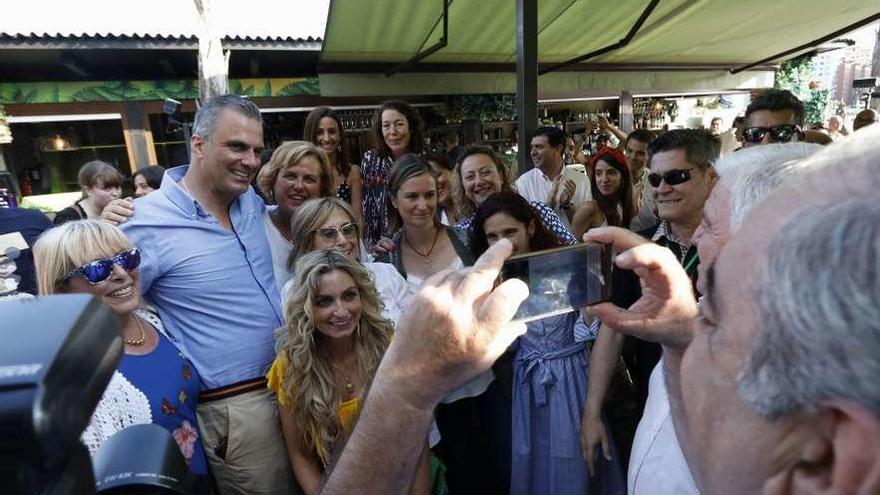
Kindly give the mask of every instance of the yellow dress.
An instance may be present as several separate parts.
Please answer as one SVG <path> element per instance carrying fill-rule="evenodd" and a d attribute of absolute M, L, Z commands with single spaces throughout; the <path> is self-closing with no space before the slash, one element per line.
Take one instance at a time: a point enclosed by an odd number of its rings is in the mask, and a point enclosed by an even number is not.
<path fill-rule="evenodd" d="M 283 353 L 278 353 L 272 365 L 266 375 L 268 388 L 276 393 L 278 403 L 286 407 L 289 406 L 285 389 L 284 379 L 289 363 L 287 355 Z M 358 396 L 349 400 L 342 402 L 337 410 L 338 420 L 344 431 L 348 434 L 353 430 L 354 424 L 362 406 L 362 401 Z M 317 454 L 326 466 L 328 454 L 323 446 L 320 438 L 315 438 L 314 442 L 316 446 Z"/>

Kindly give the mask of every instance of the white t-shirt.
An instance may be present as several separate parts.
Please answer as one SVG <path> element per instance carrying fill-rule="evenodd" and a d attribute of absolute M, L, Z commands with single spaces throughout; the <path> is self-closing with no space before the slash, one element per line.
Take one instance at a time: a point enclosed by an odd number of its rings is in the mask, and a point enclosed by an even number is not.
<path fill-rule="evenodd" d="M 280 292 L 287 282 L 293 278 L 294 272 L 287 269 L 287 261 L 292 245 L 281 233 L 272 221 L 269 215 L 270 211 L 274 210 L 276 206 L 269 206 L 265 212 L 263 218 L 265 229 L 266 237 L 270 247 L 273 262 L 274 272 L 277 287 Z"/>
<path fill-rule="evenodd" d="M 675 432 L 665 381 L 662 358 L 652 372 L 649 382 L 649 394 L 643 415 L 639 423 L 633 443 L 629 465 L 628 480 L 628 493 L 635 495 L 700 495 L 688 466 L 684 457 Z"/>
<path fill-rule="evenodd" d="M 525 173 L 516 180 L 515 185 L 519 194 L 529 201 L 547 202 L 554 181 L 545 175 L 539 168 L 534 168 Z M 582 173 L 567 167 L 563 167 L 563 172 L 564 179 L 574 181 L 576 188 L 572 198 L 573 210 L 592 198 L 588 176 Z M 567 227 L 571 227 L 567 215 L 559 214 L 560 217 Z"/>

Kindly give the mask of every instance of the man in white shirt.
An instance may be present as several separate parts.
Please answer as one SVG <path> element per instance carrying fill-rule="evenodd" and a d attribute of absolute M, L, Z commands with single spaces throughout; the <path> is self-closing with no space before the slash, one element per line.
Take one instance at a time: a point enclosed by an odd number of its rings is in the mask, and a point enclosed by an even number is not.
<path fill-rule="evenodd" d="M 569 228 L 573 212 L 583 203 L 591 198 L 590 185 L 587 176 L 577 171 L 564 167 L 562 157 L 565 144 L 565 133 L 556 127 L 540 127 L 531 140 L 530 154 L 534 168 L 520 176 L 515 183 L 518 193 L 529 201 L 540 201 L 549 204 L 559 215 Z"/>

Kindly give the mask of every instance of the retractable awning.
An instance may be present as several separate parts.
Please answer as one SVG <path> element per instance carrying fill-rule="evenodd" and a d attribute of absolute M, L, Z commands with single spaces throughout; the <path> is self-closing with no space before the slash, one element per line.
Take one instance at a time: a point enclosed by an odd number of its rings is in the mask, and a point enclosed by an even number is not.
<path fill-rule="evenodd" d="M 773 65 L 811 49 L 810 42 L 879 17 L 880 5 L 877 1 L 762 0 L 659 0 L 627 45 L 538 78 L 538 93 L 543 98 L 616 95 L 623 90 L 638 92 L 714 91 L 768 87 L 773 83 Z M 491 93 L 516 91 L 516 0 L 449 0 L 446 44 L 418 62 L 401 68 L 397 66 L 443 38 L 443 0 L 332 0 L 319 65 L 321 93 L 327 96 L 356 95 Z M 625 37 L 651 2 L 647 0 L 539 0 L 537 48 L 541 70 L 614 44 Z M 761 61 L 749 70 L 731 72 Z M 388 78 L 385 73 L 396 68 L 400 71 Z"/>

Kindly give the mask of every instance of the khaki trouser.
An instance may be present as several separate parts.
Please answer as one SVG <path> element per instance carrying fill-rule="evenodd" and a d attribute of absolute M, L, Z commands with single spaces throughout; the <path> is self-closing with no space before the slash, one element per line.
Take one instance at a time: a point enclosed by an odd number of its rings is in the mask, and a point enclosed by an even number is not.
<path fill-rule="evenodd" d="M 214 480 L 220 495 L 295 495 L 301 493 L 291 468 L 278 418 L 275 397 L 269 390 L 257 390 L 227 398 L 199 404 L 197 410 L 203 444 Z"/>

